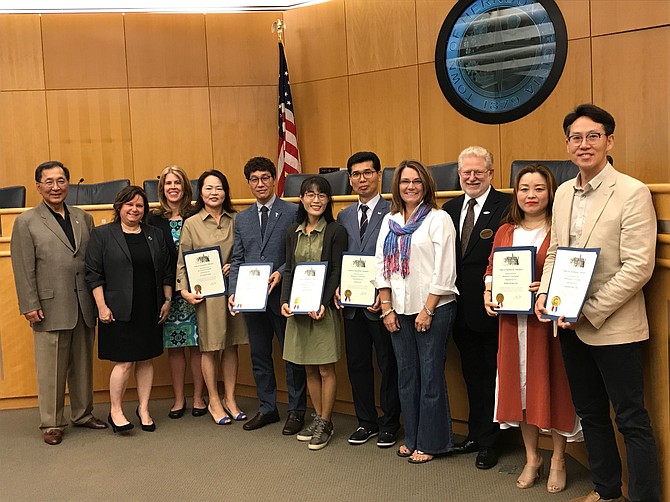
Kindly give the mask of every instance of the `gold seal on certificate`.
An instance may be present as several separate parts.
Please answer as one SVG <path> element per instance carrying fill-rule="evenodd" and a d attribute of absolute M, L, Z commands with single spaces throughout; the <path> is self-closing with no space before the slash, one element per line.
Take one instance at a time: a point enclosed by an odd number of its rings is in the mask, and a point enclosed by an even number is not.
<path fill-rule="evenodd" d="M 232 310 L 235 312 L 262 312 L 266 310 L 268 295 L 269 278 L 272 273 L 273 263 L 246 263 L 240 265 L 238 272 L 237 286 L 234 295 L 234 304 Z"/>
<path fill-rule="evenodd" d="M 289 306 L 293 314 L 308 314 L 311 312 L 319 312 L 322 304 L 322 298 L 328 264 L 327 262 L 307 262 L 297 264 L 293 271 L 293 279 L 291 291 L 289 299 Z"/>
<path fill-rule="evenodd" d="M 221 255 L 219 247 L 211 247 L 190 251 L 184 252 L 183 255 L 189 285 L 192 292 L 208 297 L 219 296 L 225 294 L 226 290 L 222 268 L 222 264 Z"/>
<path fill-rule="evenodd" d="M 548 305 L 546 305 L 547 313 L 542 317 L 556 320 L 563 316 L 567 322 L 576 322 L 586 299 L 600 252 L 600 248 L 580 248 L 558 247 L 556 253 L 547 295 Z"/>
<path fill-rule="evenodd" d="M 533 313 L 534 295 L 528 288 L 534 280 L 535 256 L 536 250 L 534 246 L 522 247 L 503 247 L 494 249 L 493 257 L 492 288 L 492 296 L 497 304 L 496 311 L 500 313 L 513 314 L 529 314 Z"/>
<path fill-rule="evenodd" d="M 376 290 L 373 283 L 376 273 L 376 269 L 374 256 L 347 254 L 343 254 L 341 274 L 340 291 L 340 302 L 342 306 L 368 307 L 374 305 L 376 298 Z"/>

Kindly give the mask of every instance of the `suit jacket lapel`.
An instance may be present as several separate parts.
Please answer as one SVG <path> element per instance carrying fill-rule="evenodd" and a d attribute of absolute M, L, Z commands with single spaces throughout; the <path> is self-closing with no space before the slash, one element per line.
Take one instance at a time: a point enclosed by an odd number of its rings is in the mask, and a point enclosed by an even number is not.
<path fill-rule="evenodd" d="M 481 231 L 488 226 L 490 220 L 494 212 L 498 209 L 499 201 L 492 188 L 486 200 L 476 221 L 465 252 L 464 256 L 468 254 L 479 240 Z"/>
<path fill-rule="evenodd" d="M 282 213 L 282 208 L 275 202 L 272 208 L 269 212 L 268 216 L 268 220 L 264 236 L 262 240 L 261 249 L 262 251 L 268 242 L 275 226 Z M 256 210 L 254 214 L 255 218 L 255 225 L 258 229 L 260 235 L 260 220 Z M 257 206 L 254 204 L 252 207 L 257 210 Z"/>
<path fill-rule="evenodd" d="M 81 240 L 81 234 L 82 230 L 81 227 L 82 223 L 79 221 L 79 217 L 73 215 L 72 211 L 70 211 L 70 220 L 73 230 L 74 237 L 75 241 L 75 251 L 79 249 Z"/>
<path fill-rule="evenodd" d="M 586 247 L 586 244 L 597 222 L 604 210 L 614 190 L 615 183 L 615 179 L 607 177 L 593 195 L 593 201 L 588 215 L 586 216 L 579 241 L 579 247 Z"/>
<path fill-rule="evenodd" d="M 130 251 L 128 247 L 120 225 L 119 223 L 111 225 L 111 233 L 114 239 L 118 244 L 123 251 L 127 258 L 131 261 L 132 259 L 130 253 Z"/>
<path fill-rule="evenodd" d="M 365 234 L 360 246 L 361 249 L 365 249 L 370 239 L 372 234 L 376 232 L 373 231 L 380 226 L 384 216 L 383 208 L 386 206 L 382 203 L 386 202 L 383 199 L 378 202 L 373 211 L 369 219 L 368 226 L 366 230 Z M 357 223 L 357 211 L 355 221 Z"/>
<path fill-rule="evenodd" d="M 50 211 L 46 206 L 46 203 L 42 202 L 38 207 L 42 218 L 44 222 L 48 229 L 54 233 L 70 250 L 74 251 L 70 242 L 62 228 Z"/>

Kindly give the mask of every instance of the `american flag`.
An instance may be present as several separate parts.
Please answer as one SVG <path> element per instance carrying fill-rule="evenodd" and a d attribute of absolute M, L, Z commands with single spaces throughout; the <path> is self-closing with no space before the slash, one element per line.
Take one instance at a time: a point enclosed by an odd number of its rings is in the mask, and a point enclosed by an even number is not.
<path fill-rule="evenodd" d="M 288 68 L 285 56 L 282 42 L 279 42 L 279 85 L 278 114 L 278 161 L 277 165 L 278 171 L 278 195 L 282 197 L 284 190 L 284 182 L 287 174 L 301 173 L 300 157 L 297 140 L 297 133 L 293 109 L 293 101 L 290 88 Z"/>

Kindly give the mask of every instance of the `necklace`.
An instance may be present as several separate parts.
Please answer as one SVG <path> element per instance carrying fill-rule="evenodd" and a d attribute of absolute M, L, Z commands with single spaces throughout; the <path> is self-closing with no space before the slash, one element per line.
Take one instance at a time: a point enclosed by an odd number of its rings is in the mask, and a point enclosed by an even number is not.
<path fill-rule="evenodd" d="M 536 230 L 545 226 L 547 222 L 543 221 L 540 224 L 532 227 L 528 226 L 522 222 L 521 223 L 521 227 L 525 230 L 529 231 Z"/>

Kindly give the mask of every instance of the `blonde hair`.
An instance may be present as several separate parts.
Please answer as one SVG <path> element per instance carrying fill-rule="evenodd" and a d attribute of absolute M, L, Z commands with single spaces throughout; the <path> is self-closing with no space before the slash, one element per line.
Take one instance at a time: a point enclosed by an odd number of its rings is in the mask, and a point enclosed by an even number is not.
<path fill-rule="evenodd" d="M 159 176 L 158 189 L 158 199 L 160 206 L 155 212 L 155 214 L 169 218 L 173 216 L 172 211 L 169 205 L 164 192 L 165 181 L 167 174 L 173 174 L 181 180 L 183 194 L 179 204 L 179 215 L 186 219 L 192 212 L 192 189 L 187 174 L 184 169 L 176 165 L 172 165 L 164 168 Z"/>
<path fill-rule="evenodd" d="M 484 159 L 487 170 L 493 170 L 494 166 L 493 165 L 494 161 L 492 153 L 482 147 L 478 146 L 471 146 L 466 148 L 459 154 L 458 159 L 459 169 L 461 166 L 462 160 L 467 157 L 474 157 Z"/>

